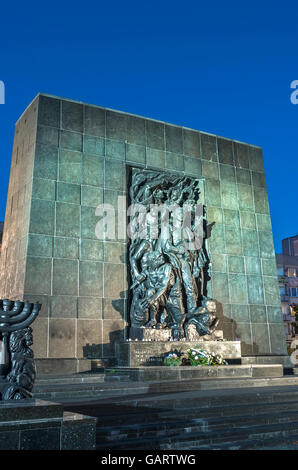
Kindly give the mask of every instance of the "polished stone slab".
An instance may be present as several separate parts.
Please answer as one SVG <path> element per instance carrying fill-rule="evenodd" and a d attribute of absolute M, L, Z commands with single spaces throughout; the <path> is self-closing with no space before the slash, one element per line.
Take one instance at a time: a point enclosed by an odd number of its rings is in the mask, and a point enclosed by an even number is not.
<path fill-rule="evenodd" d="M 106 369 L 107 376 L 121 377 L 122 375 L 133 381 L 142 381 L 146 382 L 151 381 L 168 381 L 194 379 L 214 379 L 256 378 L 283 377 L 283 368 L 281 364 L 269 365 L 237 365 L 215 366 L 173 366 L 175 367 L 161 366 L 131 367 L 119 367 L 115 369 Z"/>
<path fill-rule="evenodd" d="M 21 421 L 25 421 L 45 419 L 49 420 L 58 418 L 62 419 L 63 415 L 63 406 L 60 404 L 42 400 L 34 399 L 30 400 L 18 400 L 0 401 L 0 424 L 3 424 L 4 422 Z"/>
<path fill-rule="evenodd" d="M 95 449 L 96 436 L 95 438 L 97 419 L 77 413 L 64 412 L 61 404 L 36 399 L 32 400 L 8 401 L 0 403 L 0 450 L 90 450 Z"/>

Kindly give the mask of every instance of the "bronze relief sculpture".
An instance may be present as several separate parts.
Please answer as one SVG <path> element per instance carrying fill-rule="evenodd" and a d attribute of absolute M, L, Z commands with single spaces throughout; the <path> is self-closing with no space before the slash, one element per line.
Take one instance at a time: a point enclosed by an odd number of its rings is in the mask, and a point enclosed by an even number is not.
<path fill-rule="evenodd" d="M 129 256 L 131 283 L 130 326 L 130 339 L 144 339 L 144 329 L 150 328 L 171 330 L 172 340 L 188 339 L 188 325 L 194 325 L 199 336 L 211 335 L 219 322 L 215 317 L 216 303 L 207 297 L 207 283 L 209 279 L 209 258 L 206 241 L 209 226 L 205 217 L 205 208 L 200 199 L 200 180 L 186 176 L 177 176 L 169 173 L 146 170 L 133 169 L 130 193 L 130 235 Z"/>

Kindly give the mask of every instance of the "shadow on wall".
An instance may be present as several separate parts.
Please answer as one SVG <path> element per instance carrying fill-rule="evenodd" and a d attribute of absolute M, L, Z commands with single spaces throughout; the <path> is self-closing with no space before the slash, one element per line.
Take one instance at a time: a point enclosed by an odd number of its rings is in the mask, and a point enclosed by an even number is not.
<path fill-rule="evenodd" d="M 105 342 L 101 344 L 86 344 L 83 348 L 83 357 L 89 359 L 102 359 L 106 366 L 112 366 L 116 364 L 116 361 L 114 349 L 115 342 L 125 340 L 127 336 L 126 327 L 122 329 L 118 329 L 119 325 L 119 320 L 115 320 L 115 329 L 113 329 L 113 322 L 111 326 L 113 330 L 108 333 L 109 341 Z M 114 310 L 120 314 L 121 318 L 125 323 L 127 319 L 128 291 L 124 291 L 120 292 L 120 298 L 112 300 L 112 306 Z M 104 337 L 108 335 L 103 334 L 103 338 Z"/>
<path fill-rule="evenodd" d="M 240 340 L 241 342 L 241 353 L 243 356 L 248 355 L 259 355 L 259 346 L 255 343 L 249 343 L 242 339 L 243 331 L 237 321 L 228 317 L 224 316 L 223 310 L 223 306 L 220 302 L 216 301 L 217 310 L 216 314 L 219 320 L 219 324 L 218 325 L 217 330 L 222 330 L 224 339 L 233 341 Z"/>

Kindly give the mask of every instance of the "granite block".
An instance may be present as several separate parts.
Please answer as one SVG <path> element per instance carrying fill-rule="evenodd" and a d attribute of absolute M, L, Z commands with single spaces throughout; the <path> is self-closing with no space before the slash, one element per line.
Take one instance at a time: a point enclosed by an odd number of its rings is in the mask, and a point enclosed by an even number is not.
<path fill-rule="evenodd" d="M 254 209 L 254 203 L 252 189 L 251 185 L 237 184 L 238 193 L 239 201 L 239 206 L 240 210 L 244 210 L 244 211 L 248 210 L 253 211 Z"/>
<path fill-rule="evenodd" d="M 49 357 L 58 358 L 75 358 L 75 352 L 76 320 L 71 318 L 63 319 L 54 318 L 49 320 Z"/>
<path fill-rule="evenodd" d="M 124 269 L 123 265 L 116 264 L 110 263 L 104 263 L 104 297 L 121 298 L 121 294 L 124 290 Z"/>
<path fill-rule="evenodd" d="M 52 145 L 58 147 L 59 141 L 59 130 L 56 128 L 51 127 L 47 126 L 38 126 L 37 131 L 36 141 L 39 143 L 47 145 Z"/>
<path fill-rule="evenodd" d="M 57 179 L 58 159 L 58 150 L 56 146 L 45 145 L 37 143 L 36 145 L 34 167 L 34 177 L 38 178 L 42 178 L 46 179 L 55 180 Z"/>
<path fill-rule="evenodd" d="M 164 169 L 166 165 L 165 159 L 165 155 L 166 155 L 164 151 L 152 148 L 147 148 L 146 157 L 146 162 L 147 166 L 152 167 Z"/>
<path fill-rule="evenodd" d="M 184 167 L 185 173 L 191 175 L 198 176 L 198 177 L 202 175 L 202 163 L 199 159 L 186 156 L 184 156 Z"/>
<path fill-rule="evenodd" d="M 124 164 L 115 160 L 106 160 L 105 165 L 105 182 L 104 186 L 108 189 L 121 190 L 125 190 L 126 178 L 126 170 Z"/>
<path fill-rule="evenodd" d="M 70 296 L 66 295 L 58 295 L 51 297 L 51 303 L 50 301 L 51 307 L 50 311 L 51 313 L 51 318 L 77 318 L 77 297 Z"/>
<path fill-rule="evenodd" d="M 239 228 L 235 227 L 226 226 L 225 229 L 226 251 L 228 254 L 241 255 L 242 253 L 242 249 L 241 232 Z"/>
<path fill-rule="evenodd" d="M 242 238 L 243 254 L 249 256 L 259 256 L 259 252 L 258 235 L 257 231 L 253 230 L 243 229 L 241 230 Z"/>
<path fill-rule="evenodd" d="M 143 146 L 131 144 L 126 144 L 126 160 L 132 162 L 141 164 L 145 164 L 146 160 L 146 148 Z"/>
<path fill-rule="evenodd" d="M 262 149 L 258 147 L 248 146 L 249 160 L 249 166 L 251 170 L 257 171 L 264 172 Z"/>
<path fill-rule="evenodd" d="M 40 199 L 54 201 L 56 197 L 56 182 L 52 180 L 37 178 L 33 178 L 32 189 L 32 194 L 34 198 Z"/>
<path fill-rule="evenodd" d="M 212 276 L 212 289 L 214 298 L 215 298 L 220 302 L 225 303 L 229 303 L 229 296 L 228 279 L 227 274 L 221 273 L 213 273 Z"/>
<path fill-rule="evenodd" d="M 79 237 L 81 233 L 81 218 L 80 205 L 64 203 L 57 202 L 56 207 L 56 235 L 62 237 Z"/>
<path fill-rule="evenodd" d="M 247 229 L 256 229 L 256 220 L 254 212 L 240 211 L 240 223 L 242 228 Z"/>
<path fill-rule="evenodd" d="M 226 180 L 222 180 L 224 181 L 221 181 L 221 187 L 222 207 L 225 207 L 224 208 L 237 210 L 239 207 L 242 208 L 240 202 L 240 194 L 238 199 L 238 197 L 236 184 Z"/>
<path fill-rule="evenodd" d="M 275 258 L 275 254 L 273 240 L 272 232 L 270 232 L 258 231 L 259 244 L 260 248 L 260 256 L 263 258 Z"/>
<path fill-rule="evenodd" d="M 90 207 L 82 206 L 81 209 L 81 237 L 84 239 L 97 239 L 96 232 L 96 226 L 99 220 L 99 216 L 96 216 L 95 209 L 94 207 Z"/>
<path fill-rule="evenodd" d="M 218 154 L 219 162 L 225 164 L 230 165 L 234 165 L 233 150 L 233 142 L 229 140 L 228 140 L 220 138 L 217 139 L 218 147 Z"/>
<path fill-rule="evenodd" d="M 49 201 L 38 199 L 32 199 L 31 204 L 31 208 L 30 225 L 29 232 L 31 233 L 49 235 L 54 235 L 54 217 L 55 205 L 53 201 Z"/>
<path fill-rule="evenodd" d="M 266 185 L 265 174 L 263 173 L 252 171 L 252 180 L 254 187 L 265 187 L 266 189 Z"/>
<path fill-rule="evenodd" d="M 30 234 L 28 235 L 27 256 L 52 257 L 53 251 L 53 237 L 45 235 Z"/>
<path fill-rule="evenodd" d="M 257 324 L 252 323 L 251 328 L 252 326 L 253 348 L 253 354 L 260 355 L 261 355 L 269 351 L 270 351 L 270 346 L 269 331 L 268 324 L 256 323 Z"/>
<path fill-rule="evenodd" d="M 60 100 L 55 98 L 40 95 L 39 97 L 38 118 L 38 122 L 41 124 L 58 128 L 60 127 Z"/>
<path fill-rule="evenodd" d="M 267 276 L 263 276 L 264 289 L 265 297 L 265 303 L 268 305 L 276 305 L 280 307 L 280 295 L 278 282 L 276 276 L 272 277 Z"/>
<path fill-rule="evenodd" d="M 261 266 L 260 259 L 257 257 L 256 256 L 252 257 L 247 256 L 245 259 L 246 274 L 253 274 L 260 275 L 261 273 Z"/>
<path fill-rule="evenodd" d="M 252 184 L 251 176 L 251 172 L 248 170 L 241 168 L 237 168 L 236 166 L 236 179 L 237 183 L 241 184 L 250 185 Z"/>
<path fill-rule="evenodd" d="M 74 295 L 74 296 L 78 294 L 78 260 L 62 259 L 54 259 L 53 264 L 53 294 L 56 295 Z"/>
<path fill-rule="evenodd" d="M 81 261 L 79 264 L 79 296 L 103 297 L 103 265 L 101 262 L 87 261 Z"/>
<path fill-rule="evenodd" d="M 166 149 L 167 151 L 182 154 L 183 152 L 183 142 L 182 133 L 182 129 L 183 128 L 170 125 L 165 125 L 165 129 Z"/>
<path fill-rule="evenodd" d="M 219 170 L 218 163 L 206 160 L 202 160 L 202 176 L 208 178 L 220 179 L 219 178 Z"/>
<path fill-rule="evenodd" d="M 163 123 L 155 122 L 157 121 L 146 120 L 146 139 L 147 147 L 154 149 L 165 150 L 165 126 Z"/>
<path fill-rule="evenodd" d="M 222 224 L 223 222 L 223 211 L 221 208 L 209 206 L 207 208 L 207 219 L 209 223 L 215 222 L 218 224 Z"/>
<path fill-rule="evenodd" d="M 228 279 L 229 284 L 230 300 L 231 303 L 242 304 L 247 304 L 248 299 L 247 296 L 247 279 L 245 275 L 239 274 L 231 274 L 230 272 Z"/>
<path fill-rule="evenodd" d="M 188 156 L 193 157 L 200 157 L 201 154 L 200 149 L 200 134 L 199 132 L 186 129 L 183 129 L 183 153 Z"/>
<path fill-rule="evenodd" d="M 221 199 L 220 182 L 216 180 L 206 180 L 206 196 L 207 206 L 209 205 L 219 207 L 221 207 Z"/>
<path fill-rule="evenodd" d="M 106 134 L 107 138 L 111 139 L 124 140 L 127 138 L 127 115 L 120 113 L 112 111 L 106 111 Z"/>
<path fill-rule="evenodd" d="M 145 119 L 140 118 L 135 116 L 127 116 L 127 141 L 132 143 L 134 144 L 146 146 L 146 136 Z"/>
<path fill-rule="evenodd" d="M 105 137 L 105 111 L 106 110 L 91 106 L 85 106 L 85 117 L 84 121 L 85 133 L 92 136 Z"/>
<path fill-rule="evenodd" d="M 62 202 L 77 204 L 81 204 L 81 187 L 80 185 L 67 183 L 58 182 L 57 185 L 57 201 Z"/>
<path fill-rule="evenodd" d="M 52 263 L 50 258 L 34 257 L 29 257 L 28 255 L 26 265 L 25 282 L 24 289 L 26 293 L 38 294 L 45 295 L 49 295 L 51 291 L 51 279 Z"/>
<path fill-rule="evenodd" d="M 88 319 L 78 319 L 77 324 L 77 351 L 78 357 L 94 357 L 95 351 L 97 351 L 97 357 L 101 357 L 102 333 L 102 320 Z M 90 351 L 92 351 L 92 355 L 90 355 Z M 92 348 L 89 347 L 92 346 Z"/>
<path fill-rule="evenodd" d="M 126 320 L 126 299 L 113 298 L 109 298 L 105 297 L 103 301 L 103 318 L 105 319 Z"/>
<path fill-rule="evenodd" d="M 263 280 L 261 276 L 248 275 L 247 277 L 248 293 L 248 302 L 251 304 L 264 304 L 264 295 L 263 284 Z"/>
<path fill-rule="evenodd" d="M 257 187 L 253 190 L 254 194 L 255 210 L 257 213 L 264 214 L 269 214 L 269 208 L 267 192 L 265 188 Z"/>
<path fill-rule="evenodd" d="M 63 130 L 61 131 L 60 132 L 60 148 L 65 149 L 82 152 L 83 148 L 83 137 L 81 133 Z"/>
<path fill-rule="evenodd" d="M 105 154 L 105 141 L 103 138 L 99 138 L 94 136 L 87 135 L 83 135 L 83 152 L 89 154 L 93 155 L 104 156 Z"/>
<path fill-rule="evenodd" d="M 219 254 L 226 253 L 225 236 L 224 226 L 223 225 L 215 224 L 216 225 L 212 227 L 212 235 L 210 239 L 208 240 L 211 253 L 214 254 Z"/>
<path fill-rule="evenodd" d="M 228 258 L 228 269 L 230 273 L 244 273 L 245 271 L 244 261 L 244 257 L 237 256 L 233 256 L 229 255 Z"/>
<path fill-rule="evenodd" d="M 99 297 L 84 297 L 80 296 L 78 300 L 78 318 L 81 319 L 95 319 L 99 320 L 102 319 L 102 307 L 103 299 Z"/>
<path fill-rule="evenodd" d="M 224 224 L 227 225 L 238 227 L 240 226 L 240 221 L 239 212 L 234 210 L 229 209 L 225 209 L 223 210 L 224 218 Z"/>
<path fill-rule="evenodd" d="M 84 154 L 82 162 L 82 184 L 87 185 L 103 187 L 104 183 L 104 159 L 94 155 Z"/>
<path fill-rule="evenodd" d="M 241 143 L 235 142 L 234 145 L 235 165 L 240 168 L 243 169 L 248 169 L 250 168 L 249 161 L 248 146 L 246 145 Z"/>
<path fill-rule="evenodd" d="M 106 157 L 108 157 L 113 158 L 119 160 L 125 160 L 125 143 L 121 141 L 112 140 L 106 139 L 106 153 L 105 151 Z"/>
<path fill-rule="evenodd" d="M 263 305 L 249 305 L 250 314 L 250 318 L 252 323 L 265 323 L 267 322 L 266 311 L 266 307 Z"/>
<path fill-rule="evenodd" d="M 83 155 L 81 152 L 71 151 L 73 150 L 60 149 L 59 154 L 59 180 L 70 183 L 78 184 L 82 184 L 82 175 Z"/>
<path fill-rule="evenodd" d="M 269 258 L 267 259 L 262 259 L 262 269 L 263 275 L 270 276 L 277 276 L 277 270 L 276 259 L 274 258 Z"/>
<path fill-rule="evenodd" d="M 48 353 L 48 331 L 49 321 L 48 316 L 42 317 L 38 316 L 31 326 L 33 331 L 33 335 L 34 341 L 32 348 L 34 355 L 35 359 L 47 357 Z M 28 298 L 34 300 L 34 297 L 32 295 L 28 295 Z"/>
<path fill-rule="evenodd" d="M 166 168 L 172 170 L 180 171 L 184 171 L 184 159 L 183 155 L 175 153 L 170 152 L 166 152 Z"/>
<path fill-rule="evenodd" d="M 234 321 L 242 323 L 248 323 L 250 322 L 249 309 L 247 304 L 232 304 L 231 307 L 231 317 Z"/>
<path fill-rule="evenodd" d="M 210 135 L 203 133 L 201 133 L 201 155 L 203 159 L 216 162 L 218 161 L 217 150 L 217 141 L 215 136 L 214 135 Z"/>
<path fill-rule="evenodd" d="M 101 204 L 103 203 L 103 188 L 99 188 L 95 186 L 91 186 L 83 185 L 81 187 L 81 194 L 82 206 L 96 207 Z"/>
<path fill-rule="evenodd" d="M 79 132 L 83 132 L 83 105 L 78 103 L 62 100 L 62 128 L 65 129 Z"/>
<path fill-rule="evenodd" d="M 213 253 L 211 257 L 211 263 L 212 271 L 215 272 L 223 272 L 223 273 L 227 272 L 227 255 L 222 254 L 218 253 Z"/>
<path fill-rule="evenodd" d="M 80 258 L 81 260 L 85 260 L 102 261 L 104 257 L 104 249 L 103 242 L 98 240 L 84 239 L 83 238 L 80 242 Z"/>
<path fill-rule="evenodd" d="M 54 257 L 57 258 L 61 258 L 78 259 L 79 254 L 78 249 L 78 239 L 76 238 L 62 237 L 55 237 L 54 240 Z"/>

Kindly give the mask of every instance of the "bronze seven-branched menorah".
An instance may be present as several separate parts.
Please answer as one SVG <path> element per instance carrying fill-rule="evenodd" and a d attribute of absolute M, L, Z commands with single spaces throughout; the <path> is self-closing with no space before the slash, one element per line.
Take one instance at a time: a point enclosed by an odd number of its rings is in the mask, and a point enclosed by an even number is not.
<path fill-rule="evenodd" d="M 30 326 L 37 316 L 42 305 L 38 302 L 34 303 L 6 300 L 0 300 L 0 400 L 22 399 L 31 398 L 36 372 L 33 351 L 29 348 L 33 343 L 32 330 Z"/>

